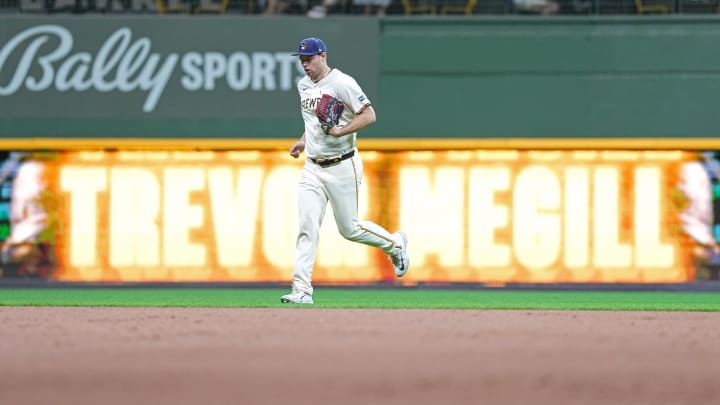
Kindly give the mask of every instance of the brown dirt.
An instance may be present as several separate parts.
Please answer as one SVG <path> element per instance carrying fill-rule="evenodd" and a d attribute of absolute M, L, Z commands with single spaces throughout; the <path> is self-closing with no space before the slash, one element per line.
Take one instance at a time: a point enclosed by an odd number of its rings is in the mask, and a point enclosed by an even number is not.
<path fill-rule="evenodd" d="M 596 312 L 537 311 L 339 310 L 304 308 L 262 309 L 98 308 L 54 308 L 0 307 L 0 405 L 51 404 L 94 405 L 123 404 L 434 404 L 614 404 L 719 404 L 720 396 L 720 313 Z"/>

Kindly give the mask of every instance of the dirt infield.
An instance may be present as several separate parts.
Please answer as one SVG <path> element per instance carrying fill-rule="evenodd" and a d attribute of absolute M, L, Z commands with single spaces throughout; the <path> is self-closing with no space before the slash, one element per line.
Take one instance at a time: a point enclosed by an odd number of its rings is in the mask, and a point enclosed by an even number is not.
<path fill-rule="evenodd" d="M 537 311 L 345 310 L 302 308 L 262 309 L 98 308 L 50 308 L 0 307 L 0 405 L 51 404 L 95 405 L 100 404 L 454 404 L 719 404 L 720 396 L 720 313 L 596 312 Z"/>

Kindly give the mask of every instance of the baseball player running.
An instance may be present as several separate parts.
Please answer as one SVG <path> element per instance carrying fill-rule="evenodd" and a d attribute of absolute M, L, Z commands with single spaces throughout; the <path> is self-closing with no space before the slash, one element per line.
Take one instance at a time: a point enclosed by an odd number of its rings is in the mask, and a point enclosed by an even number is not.
<path fill-rule="evenodd" d="M 327 49 L 322 39 L 311 37 L 299 42 L 296 53 L 307 75 L 297 83 L 304 126 L 303 136 L 290 147 L 290 155 L 297 159 L 304 150 L 307 157 L 298 185 L 299 229 L 296 246 L 296 256 L 291 293 L 281 297 L 282 303 L 312 304 L 313 288 L 311 282 L 313 266 L 315 262 L 320 229 L 328 201 L 332 206 L 339 233 L 348 240 L 381 248 L 392 261 L 396 277 L 402 277 L 408 269 L 407 237 L 403 231 L 392 234 L 374 222 L 358 220 L 358 188 L 362 181 L 363 165 L 356 146 L 356 132 L 376 122 L 375 112 L 370 101 L 353 78 L 337 69 L 329 67 L 327 61 Z"/>

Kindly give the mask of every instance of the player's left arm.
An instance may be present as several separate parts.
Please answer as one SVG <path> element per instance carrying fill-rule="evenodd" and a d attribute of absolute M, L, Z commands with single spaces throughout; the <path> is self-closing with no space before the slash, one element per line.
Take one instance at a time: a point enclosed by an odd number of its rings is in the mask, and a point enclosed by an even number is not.
<path fill-rule="evenodd" d="M 354 116 L 350 122 L 344 126 L 336 126 L 329 129 L 328 134 L 334 137 L 340 137 L 351 134 L 363 129 L 376 122 L 376 115 L 373 107 L 367 103 L 361 111 Z"/>
<path fill-rule="evenodd" d="M 344 117 L 352 116 L 345 125 L 337 125 L 330 130 L 327 134 L 336 137 L 340 137 L 351 134 L 363 129 L 376 122 L 376 114 L 371 102 L 355 79 L 347 75 L 343 75 L 337 89 L 337 96 L 344 104 L 345 110 Z"/>

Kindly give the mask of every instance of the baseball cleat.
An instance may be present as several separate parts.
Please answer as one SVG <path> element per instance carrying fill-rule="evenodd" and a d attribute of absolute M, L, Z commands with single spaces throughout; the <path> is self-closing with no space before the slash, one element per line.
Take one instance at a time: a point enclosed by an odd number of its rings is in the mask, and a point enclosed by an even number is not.
<path fill-rule="evenodd" d="M 400 243 L 395 245 L 393 248 L 393 254 L 390 255 L 390 258 L 393 264 L 394 270 L 396 277 L 400 277 L 404 276 L 408 269 L 409 265 L 409 258 L 407 250 L 407 237 L 405 233 L 400 231 L 395 234 L 401 237 Z M 395 250 L 399 250 L 396 253 Z"/>
<path fill-rule="evenodd" d="M 281 296 L 281 303 L 309 304 L 313 304 L 312 296 L 304 292 L 300 291 L 293 291 L 295 292 Z"/>

